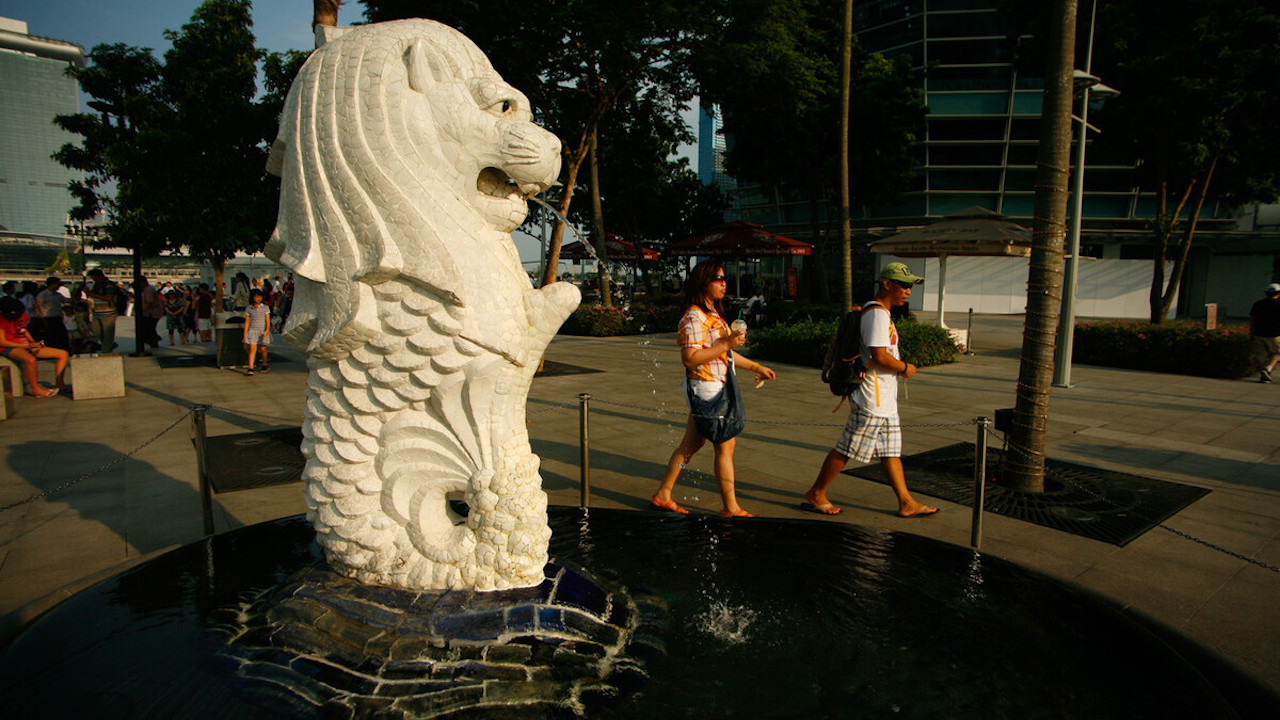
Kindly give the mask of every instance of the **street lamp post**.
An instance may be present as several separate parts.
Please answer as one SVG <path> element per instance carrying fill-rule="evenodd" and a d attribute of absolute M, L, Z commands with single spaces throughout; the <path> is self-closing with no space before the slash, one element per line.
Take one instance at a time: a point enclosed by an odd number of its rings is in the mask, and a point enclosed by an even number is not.
<path fill-rule="evenodd" d="M 1073 81 L 1081 99 L 1080 117 L 1074 118 L 1080 123 L 1075 156 L 1072 198 L 1073 205 L 1064 273 L 1063 296 L 1055 355 L 1053 386 L 1066 388 L 1071 387 L 1071 368 L 1074 334 L 1075 312 L 1083 205 L 1083 180 L 1087 134 L 1090 129 L 1097 130 L 1088 124 L 1088 115 L 1091 92 L 1098 100 L 1118 96 L 1119 91 L 1102 84 L 1099 78 L 1090 74 L 1093 37 L 1093 28 L 1097 2 L 1094 2 L 1091 18 L 1085 70 L 1074 70 Z"/>

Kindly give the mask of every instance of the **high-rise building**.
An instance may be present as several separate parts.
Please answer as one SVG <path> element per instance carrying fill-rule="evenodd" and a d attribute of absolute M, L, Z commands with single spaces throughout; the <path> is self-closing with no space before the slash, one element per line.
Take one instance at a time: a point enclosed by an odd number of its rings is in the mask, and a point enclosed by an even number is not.
<path fill-rule="evenodd" d="M 77 142 L 78 136 L 65 132 L 52 123 L 55 115 L 79 113 L 79 85 L 66 72 L 69 65 L 84 66 L 87 59 L 82 48 L 72 43 L 29 35 L 26 22 L 0 17 L 0 232 L 63 237 L 68 212 L 75 203 L 67 188 L 68 182 L 81 176 L 79 172 L 67 169 L 52 159 L 51 155 L 68 142 Z"/>
<path fill-rule="evenodd" d="M 1019 44 L 1028 41 L 998 9 L 998 0 L 854 0 L 854 32 L 862 48 L 890 57 L 908 55 L 915 66 L 927 70 L 923 84 L 928 108 L 926 135 L 916 150 L 918 166 L 909 191 L 895 206 L 852 206 L 851 219 L 856 242 L 860 244 L 976 206 L 997 212 L 1029 227 L 1033 224 L 1038 146 L 1044 89 L 1044 76 L 1021 71 L 1015 61 Z M 1145 317 L 1152 258 L 1147 225 L 1156 212 L 1156 195 L 1138 187 L 1134 158 L 1110 155 L 1095 147 L 1090 133 L 1084 178 L 1080 280 L 1085 304 L 1077 310 L 1079 315 Z M 1181 314 L 1204 315 L 1203 302 L 1218 302 L 1232 312 L 1247 311 L 1249 298 L 1269 281 L 1276 242 L 1271 232 L 1270 250 L 1238 232 L 1233 208 L 1205 207 L 1200 217 L 1197 244 L 1182 290 Z M 948 270 L 948 308 L 974 307 L 977 312 L 1021 312 L 1025 297 L 1019 284 L 1007 281 L 1026 260 L 956 257 Z M 807 199 L 787 196 L 775 188 L 743 183 L 730 192 L 739 216 L 795 238 L 808 239 L 811 226 Z M 918 272 L 936 272 L 937 262 L 915 259 L 910 262 Z M 829 226 L 837 208 L 822 203 L 820 225 Z M 933 287 L 926 283 L 922 307 L 931 308 Z M 1090 285 L 1107 282 L 1108 300 L 1100 301 L 1103 290 Z M 1073 138 L 1078 137 L 1078 123 L 1073 123 Z"/>

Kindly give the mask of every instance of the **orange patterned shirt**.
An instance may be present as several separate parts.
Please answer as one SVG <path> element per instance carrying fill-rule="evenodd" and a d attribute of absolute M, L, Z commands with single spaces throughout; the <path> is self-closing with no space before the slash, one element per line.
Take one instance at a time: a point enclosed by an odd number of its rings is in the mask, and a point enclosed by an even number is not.
<path fill-rule="evenodd" d="M 678 333 L 678 341 L 680 348 L 691 348 L 700 349 L 710 347 L 721 338 L 730 334 L 728 324 L 716 313 L 709 314 L 696 306 L 691 306 L 681 320 Z M 703 364 L 686 368 L 686 378 L 693 380 L 723 382 L 727 381 L 728 361 L 724 355 Z"/>

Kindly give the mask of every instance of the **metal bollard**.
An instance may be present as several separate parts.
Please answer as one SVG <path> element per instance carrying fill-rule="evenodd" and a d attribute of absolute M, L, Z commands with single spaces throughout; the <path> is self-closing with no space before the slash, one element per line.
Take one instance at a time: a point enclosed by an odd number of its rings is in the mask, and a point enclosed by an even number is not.
<path fill-rule="evenodd" d="M 966 348 L 965 355 L 977 355 L 973 350 L 973 336 L 972 329 L 973 315 L 974 311 L 972 307 L 968 311 L 968 325 L 966 335 Z"/>
<path fill-rule="evenodd" d="M 590 493 L 589 446 L 589 402 L 592 396 L 588 393 L 581 393 L 577 396 L 580 402 L 580 506 L 586 509 L 589 505 Z"/>
<path fill-rule="evenodd" d="M 199 404 L 191 406 L 198 468 L 199 487 L 201 502 L 204 532 L 206 536 L 214 534 L 214 520 L 212 506 L 212 489 L 208 475 L 206 455 L 206 413 L 212 406 L 205 404 Z"/>
<path fill-rule="evenodd" d="M 987 443 L 987 432 L 990 422 L 988 418 L 984 416 L 974 419 L 977 426 L 977 435 L 975 447 L 974 476 L 975 481 L 971 533 L 971 545 L 975 550 L 980 549 L 982 537 L 982 525 L 985 500 L 986 455 Z"/>

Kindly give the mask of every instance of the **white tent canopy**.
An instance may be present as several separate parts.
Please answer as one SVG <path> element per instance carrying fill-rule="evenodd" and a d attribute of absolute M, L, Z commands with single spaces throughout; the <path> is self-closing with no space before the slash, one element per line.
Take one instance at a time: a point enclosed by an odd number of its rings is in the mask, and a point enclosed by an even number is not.
<path fill-rule="evenodd" d="M 949 256 L 1028 257 L 1031 253 L 1031 232 L 994 211 L 975 206 L 952 214 L 930 224 L 908 230 L 888 238 L 870 243 L 869 247 L 873 252 L 907 258 L 939 258 L 939 265 L 937 314 L 939 326 L 946 328 L 944 311 L 945 306 L 946 260 Z"/>

